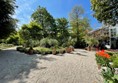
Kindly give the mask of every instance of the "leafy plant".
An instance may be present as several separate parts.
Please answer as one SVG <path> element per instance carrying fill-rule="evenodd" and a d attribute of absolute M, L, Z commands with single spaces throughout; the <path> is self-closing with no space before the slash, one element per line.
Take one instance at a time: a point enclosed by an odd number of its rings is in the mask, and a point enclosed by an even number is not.
<path fill-rule="evenodd" d="M 3 49 L 13 47 L 15 45 L 11 44 L 1 43 L 0 45 L 0 49 Z"/>
<path fill-rule="evenodd" d="M 103 78 L 104 76 L 105 82 L 106 83 L 116 83 L 116 80 L 114 78 L 114 70 L 112 68 L 108 67 L 107 66 L 107 70 L 104 70 L 103 68 L 102 73 Z"/>
<path fill-rule="evenodd" d="M 113 67 L 118 68 L 118 56 L 114 58 L 113 63 Z"/>
<path fill-rule="evenodd" d="M 50 48 L 58 45 L 58 41 L 55 39 L 44 38 L 40 40 L 40 46 Z"/>
<path fill-rule="evenodd" d="M 23 47 L 17 47 L 16 50 L 21 52 L 25 52 L 25 53 L 29 51 L 25 48 Z"/>
<path fill-rule="evenodd" d="M 104 66 L 108 63 L 108 60 L 105 58 L 101 56 L 98 56 L 96 53 L 96 60 L 99 65 Z"/>
<path fill-rule="evenodd" d="M 110 60 L 110 55 L 109 55 L 104 51 L 100 51 L 96 53 L 96 59 L 97 63 L 101 65 L 102 66 L 109 66 L 109 60 L 110 62 L 109 58 Z"/>

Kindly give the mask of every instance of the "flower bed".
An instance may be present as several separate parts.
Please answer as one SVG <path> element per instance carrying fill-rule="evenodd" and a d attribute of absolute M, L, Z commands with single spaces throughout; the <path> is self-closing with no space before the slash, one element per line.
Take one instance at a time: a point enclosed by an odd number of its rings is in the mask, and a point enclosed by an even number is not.
<path fill-rule="evenodd" d="M 104 83 L 118 83 L 118 75 L 116 67 L 117 69 L 118 67 L 118 54 L 116 53 L 113 54 L 105 52 L 103 49 L 102 51 L 98 51 L 96 54 L 96 61 L 98 65 L 98 69 L 99 68 L 101 68 L 99 66 L 101 66 L 102 70 L 101 72 L 104 79 L 105 80 Z"/>

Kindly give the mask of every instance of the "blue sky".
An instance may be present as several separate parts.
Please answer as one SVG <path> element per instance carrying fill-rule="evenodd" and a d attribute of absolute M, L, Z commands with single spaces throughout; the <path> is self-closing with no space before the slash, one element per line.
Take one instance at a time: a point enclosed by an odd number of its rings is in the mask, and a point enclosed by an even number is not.
<path fill-rule="evenodd" d="M 16 0 L 16 4 L 18 7 L 15 11 L 15 15 L 13 16 L 19 20 L 18 25 L 19 26 L 23 25 L 21 24 L 26 24 L 30 22 L 30 17 L 33 12 L 37 9 L 39 5 L 46 8 L 51 15 L 55 18 L 59 18 L 64 17 L 68 19 L 69 18 L 69 14 L 74 6 L 76 5 L 80 5 L 84 8 L 85 12 L 84 16 L 89 18 L 91 27 L 94 29 L 96 29 L 102 25 L 92 16 L 93 11 L 92 13 L 90 5 L 90 0 Z"/>

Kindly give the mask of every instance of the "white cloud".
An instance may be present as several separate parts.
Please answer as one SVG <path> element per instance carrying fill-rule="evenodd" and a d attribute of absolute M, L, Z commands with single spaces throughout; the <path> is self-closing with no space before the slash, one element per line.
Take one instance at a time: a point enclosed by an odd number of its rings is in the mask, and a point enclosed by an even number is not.
<path fill-rule="evenodd" d="M 18 8 L 17 7 L 15 11 L 15 15 L 13 15 L 13 17 L 19 20 L 18 25 L 18 27 L 21 27 L 22 23 L 23 24 L 29 23 L 31 14 L 34 10 L 32 8 L 33 4 L 37 1 L 35 0 L 16 0 L 16 6 L 17 4 Z"/>

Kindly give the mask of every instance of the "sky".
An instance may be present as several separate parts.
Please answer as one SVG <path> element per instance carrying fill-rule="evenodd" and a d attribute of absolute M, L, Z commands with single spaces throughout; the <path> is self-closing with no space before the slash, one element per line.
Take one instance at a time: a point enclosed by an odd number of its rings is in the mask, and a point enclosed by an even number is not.
<path fill-rule="evenodd" d="M 30 22 L 30 18 L 33 12 L 35 12 L 35 10 L 39 7 L 37 6 L 45 7 L 50 14 L 55 18 L 60 18 L 64 17 L 68 19 L 69 18 L 69 14 L 74 6 L 79 5 L 77 6 L 82 6 L 85 11 L 84 17 L 88 17 L 90 21 L 90 24 L 93 29 L 96 29 L 100 27 L 101 25 L 101 23 L 100 23 L 92 16 L 93 12 L 91 9 L 91 7 L 90 0 L 16 0 L 16 4 L 18 7 L 17 9 L 16 7 L 15 13 L 13 17 L 18 19 L 19 20 L 18 24 L 19 28 L 24 24 L 28 24 Z"/>

